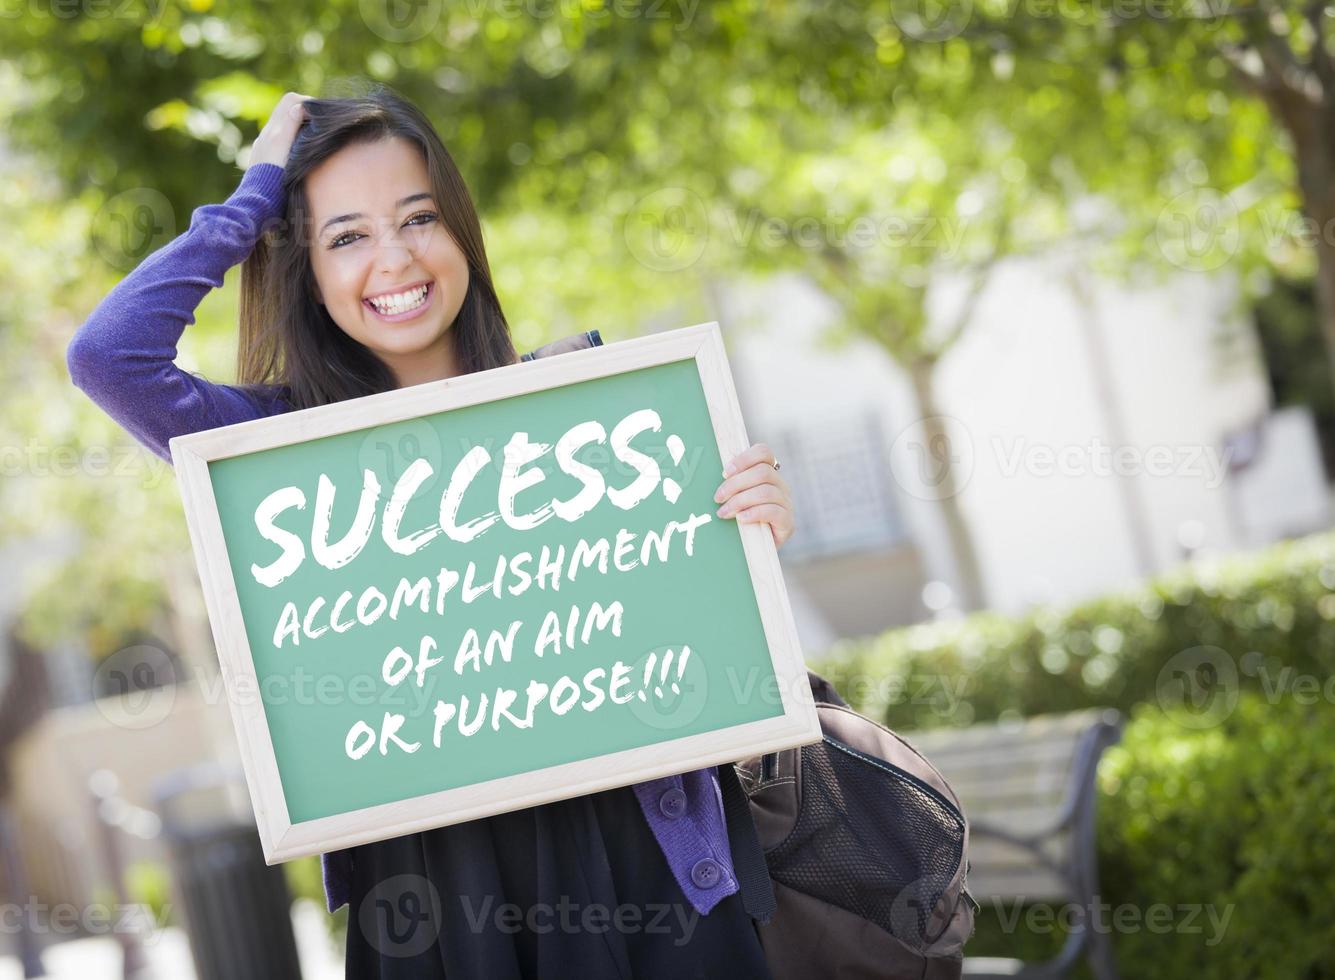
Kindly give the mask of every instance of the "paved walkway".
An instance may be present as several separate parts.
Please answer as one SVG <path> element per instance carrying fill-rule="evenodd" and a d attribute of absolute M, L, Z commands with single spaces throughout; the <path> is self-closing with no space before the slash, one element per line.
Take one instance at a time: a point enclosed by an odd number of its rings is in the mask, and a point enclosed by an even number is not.
<path fill-rule="evenodd" d="M 108 935 L 53 944 L 42 953 L 49 980 L 120 980 L 121 951 L 115 939 Z M 322 910 L 309 900 L 297 900 L 293 907 L 293 921 L 304 980 L 341 980 L 343 973 L 342 951 L 335 948 L 324 923 Z M 187 939 L 182 929 L 169 927 L 147 937 L 143 946 L 152 971 L 139 980 L 197 980 Z M 23 980 L 21 964 L 15 955 L 0 956 L 0 980 Z"/>

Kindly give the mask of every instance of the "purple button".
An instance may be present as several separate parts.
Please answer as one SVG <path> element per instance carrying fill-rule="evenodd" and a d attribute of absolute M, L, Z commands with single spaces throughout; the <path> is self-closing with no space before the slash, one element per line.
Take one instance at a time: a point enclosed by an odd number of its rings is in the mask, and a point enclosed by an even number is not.
<path fill-rule="evenodd" d="M 723 877 L 722 868 L 718 862 L 711 858 L 704 858 L 695 864 L 691 871 L 691 878 L 695 885 L 703 889 L 711 888 L 719 884 Z"/>
<path fill-rule="evenodd" d="M 671 788 L 664 792 L 659 798 L 659 808 L 663 815 L 671 819 L 678 819 L 685 813 L 687 800 L 685 792 L 679 788 Z"/>

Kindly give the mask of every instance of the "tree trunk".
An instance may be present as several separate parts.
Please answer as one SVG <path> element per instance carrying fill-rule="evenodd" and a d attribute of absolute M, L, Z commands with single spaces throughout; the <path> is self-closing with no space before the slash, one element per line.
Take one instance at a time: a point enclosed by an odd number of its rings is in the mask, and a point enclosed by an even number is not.
<path fill-rule="evenodd" d="M 1332 385 L 1335 385 L 1335 242 L 1330 239 L 1335 233 L 1335 220 L 1328 218 L 1322 219 L 1313 214 L 1312 218 L 1316 221 L 1318 230 L 1316 247 L 1317 263 L 1315 289 L 1318 319 L 1325 346 Z"/>
<path fill-rule="evenodd" d="M 1304 216 L 1314 225 L 1316 257 L 1315 291 L 1318 321 L 1326 351 L 1331 384 L 1335 386 L 1335 130 L 1335 93 L 1329 90 L 1329 79 L 1323 79 L 1323 96 L 1314 104 L 1306 101 L 1290 105 L 1268 100 L 1272 112 L 1288 132 L 1293 143 L 1293 155 Z"/>
<path fill-rule="evenodd" d="M 1114 452 L 1128 444 L 1122 410 L 1110 368 L 1110 357 L 1103 340 L 1104 336 L 1092 288 L 1081 265 L 1071 267 L 1068 277 L 1076 312 L 1075 319 L 1083 336 L 1085 352 L 1096 406 L 1103 419 L 1106 435 Z M 1152 575 L 1158 567 L 1151 532 L 1150 508 L 1144 499 L 1140 481 L 1134 476 L 1115 475 L 1114 487 L 1122 507 L 1136 573 L 1143 578 Z"/>
<path fill-rule="evenodd" d="M 956 593 L 959 608 L 968 613 L 984 606 L 984 592 L 980 567 L 969 527 L 959 501 L 961 488 L 953 463 L 954 458 L 948 428 L 936 405 L 934 382 L 935 359 L 916 359 L 907 368 L 916 402 L 917 413 L 923 427 L 924 450 L 932 447 L 931 456 L 941 468 L 936 477 L 933 497 L 946 531 L 955 580 L 952 584 Z"/>

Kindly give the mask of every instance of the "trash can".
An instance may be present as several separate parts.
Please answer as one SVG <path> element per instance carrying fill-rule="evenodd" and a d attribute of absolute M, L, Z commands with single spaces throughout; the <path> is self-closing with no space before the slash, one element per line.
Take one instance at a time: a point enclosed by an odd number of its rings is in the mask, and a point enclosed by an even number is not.
<path fill-rule="evenodd" d="M 174 888 L 189 939 L 198 980 L 300 980 L 301 975 L 290 911 L 291 902 L 281 865 L 266 866 L 255 823 L 230 816 L 225 794 L 238 775 L 208 764 L 175 771 L 154 784 L 154 796 L 170 858 Z"/>

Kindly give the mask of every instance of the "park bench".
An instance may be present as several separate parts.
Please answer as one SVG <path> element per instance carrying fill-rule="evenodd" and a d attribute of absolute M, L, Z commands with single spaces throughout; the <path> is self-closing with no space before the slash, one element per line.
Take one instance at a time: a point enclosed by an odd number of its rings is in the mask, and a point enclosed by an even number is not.
<path fill-rule="evenodd" d="M 1096 768 L 1103 751 L 1120 738 L 1120 715 L 1112 710 L 1096 709 L 1067 714 L 1036 717 L 1029 720 L 909 733 L 908 740 L 938 767 L 960 797 L 970 827 L 968 889 L 980 905 L 1017 916 L 1023 902 L 1057 905 L 1049 921 L 1070 927 L 1064 946 L 1052 959 L 1036 964 L 1001 958 L 965 958 L 964 975 L 973 978 L 1056 978 L 1069 976 L 1083 956 L 1097 980 L 1117 980 L 1105 915 L 1101 915 L 1095 835 Z M 1002 920 L 1018 924 L 1021 920 L 1003 915 Z"/>

